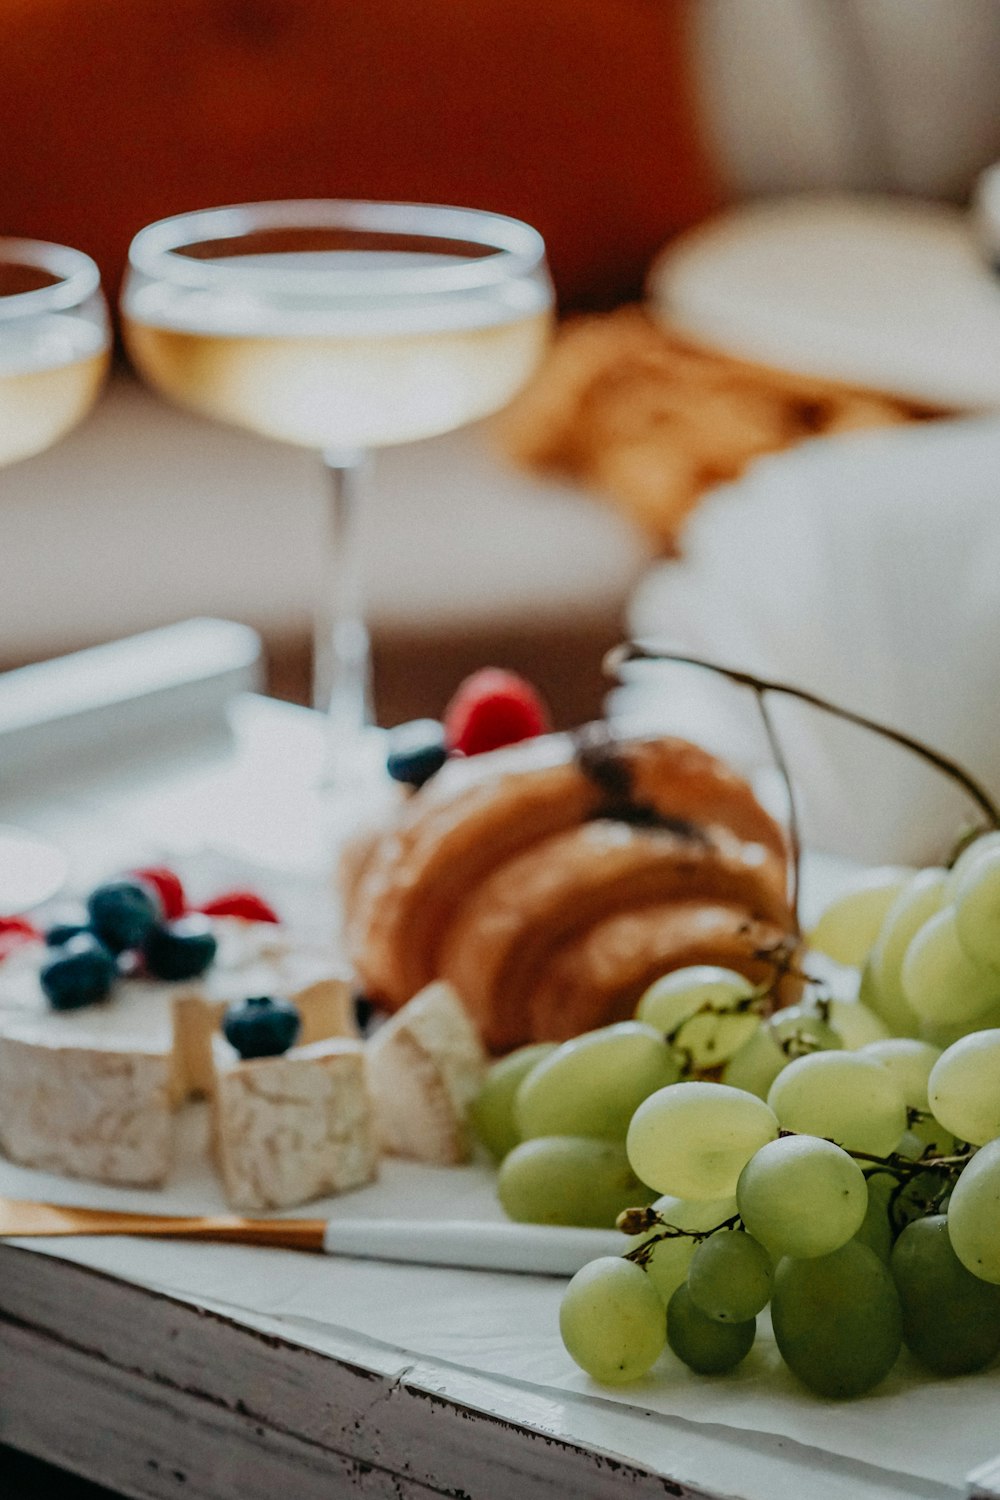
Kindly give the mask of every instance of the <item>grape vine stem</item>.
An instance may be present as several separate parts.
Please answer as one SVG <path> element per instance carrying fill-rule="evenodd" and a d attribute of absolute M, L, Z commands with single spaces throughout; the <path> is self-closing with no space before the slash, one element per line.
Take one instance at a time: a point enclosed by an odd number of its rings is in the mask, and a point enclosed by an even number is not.
<path fill-rule="evenodd" d="M 987 818 L 991 829 L 1000 828 L 1000 810 L 974 777 L 955 761 L 913 736 L 830 701 L 812 692 L 794 685 L 761 677 L 756 674 L 689 653 L 633 641 L 614 648 L 604 658 L 605 672 L 620 677 L 622 667 L 633 662 L 670 662 L 692 666 L 717 673 L 738 685 L 748 687 L 758 695 L 769 692 L 791 697 L 817 709 L 875 733 L 917 755 L 959 785 Z"/>

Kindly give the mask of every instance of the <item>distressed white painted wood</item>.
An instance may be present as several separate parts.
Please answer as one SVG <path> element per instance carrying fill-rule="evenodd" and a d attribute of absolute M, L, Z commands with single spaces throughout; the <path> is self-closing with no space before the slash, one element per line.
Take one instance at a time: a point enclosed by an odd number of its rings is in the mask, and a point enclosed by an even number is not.
<path fill-rule="evenodd" d="M 709 1493 L 533 1429 L 529 1423 L 503 1420 L 422 1388 L 415 1371 L 394 1375 L 314 1353 L 218 1316 L 24 1249 L 0 1246 L 0 1439 L 138 1497 L 189 1496 L 194 1500 L 271 1500 L 285 1486 L 300 1500 L 346 1492 L 366 1497 L 443 1495 L 491 1500 L 504 1493 L 528 1500 L 553 1500 L 570 1493 L 596 1500 L 651 1496 L 700 1497 Z"/>

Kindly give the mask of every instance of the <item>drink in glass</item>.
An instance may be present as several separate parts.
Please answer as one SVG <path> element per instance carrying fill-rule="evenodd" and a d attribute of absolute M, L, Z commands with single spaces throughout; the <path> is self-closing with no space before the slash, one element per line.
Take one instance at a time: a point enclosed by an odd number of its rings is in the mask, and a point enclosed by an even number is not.
<path fill-rule="evenodd" d="M 0 239 L 0 466 L 42 452 L 76 426 L 94 403 L 107 371 L 109 355 L 108 325 L 96 267 L 89 257 L 65 247 L 24 240 Z"/>
<path fill-rule="evenodd" d="M 355 501 L 367 451 L 448 432 L 502 408 L 524 384 L 543 354 L 551 324 L 552 294 L 541 237 L 527 225 L 494 214 L 435 206 L 322 200 L 250 205 L 191 214 L 149 226 L 134 239 L 122 305 L 127 349 L 136 367 L 153 386 L 184 407 L 272 438 L 321 451 L 331 478 L 331 551 L 328 586 L 316 629 L 316 702 L 329 710 L 335 752 L 349 751 L 369 716 L 369 646 L 361 609 L 355 541 Z"/>
<path fill-rule="evenodd" d="M 0 467 L 44 451 L 78 424 L 95 401 L 108 369 L 110 341 L 106 307 L 101 293 L 98 267 L 80 251 L 46 242 L 0 237 Z M 66 861 L 56 848 L 13 827 L 0 826 L 0 916 L 18 914 L 55 893 L 65 877 Z"/>

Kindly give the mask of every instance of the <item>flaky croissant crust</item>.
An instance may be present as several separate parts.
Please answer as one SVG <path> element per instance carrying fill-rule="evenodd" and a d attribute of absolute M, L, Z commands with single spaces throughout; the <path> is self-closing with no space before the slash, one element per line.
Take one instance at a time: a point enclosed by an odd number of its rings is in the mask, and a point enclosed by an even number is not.
<path fill-rule="evenodd" d="M 582 737 L 554 736 L 451 767 L 410 799 L 360 856 L 356 848 L 343 870 L 346 941 L 361 984 L 367 996 L 394 1010 L 435 977 L 452 981 L 492 1050 L 503 1051 L 529 1040 L 567 1036 L 625 1014 L 650 978 L 686 962 L 719 962 L 761 978 L 761 954 L 790 931 L 787 842 L 779 824 L 761 807 L 748 783 L 715 757 L 687 741 L 666 737 L 618 741 L 605 729 Z"/>

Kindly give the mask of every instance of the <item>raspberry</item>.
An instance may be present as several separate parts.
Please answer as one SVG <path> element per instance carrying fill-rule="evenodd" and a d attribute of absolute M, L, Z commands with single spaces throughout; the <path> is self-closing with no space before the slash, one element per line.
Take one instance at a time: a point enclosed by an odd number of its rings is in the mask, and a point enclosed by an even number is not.
<path fill-rule="evenodd" d="M 550 728 L 547 709 L 533 686 L 517 674 L 498 668 L 484 668 L 464 680 L 450 701 L 444 715 L 445 738 L 449 751 L 466 755 L 484 753 L 546 732 Z"/>
<path fill-rule="evenodd" d="M 234 917 L 257 922 L 280 923 L 280 916 L 256 893 L 246 890 L 233 890 L 222 894 L 198 908 L 201 913 L 215 917 Z"/>
<path fill-rule="evenodd" d="M 182 916 L 187 910 L 187 901 L 182 884 L 176 873 L 166 867 L 146 867 L 132 870 L 128 874 L 154 888 L 158 894 L 164 919 L 173 920 Z"/>
<path fill-rule="evenodd" d="M 19 917 L 0 918 L 0 961 L 8 957 L 15 949 L 23 944 L 43 940 L 42 932 L 25 918 Z"/>

